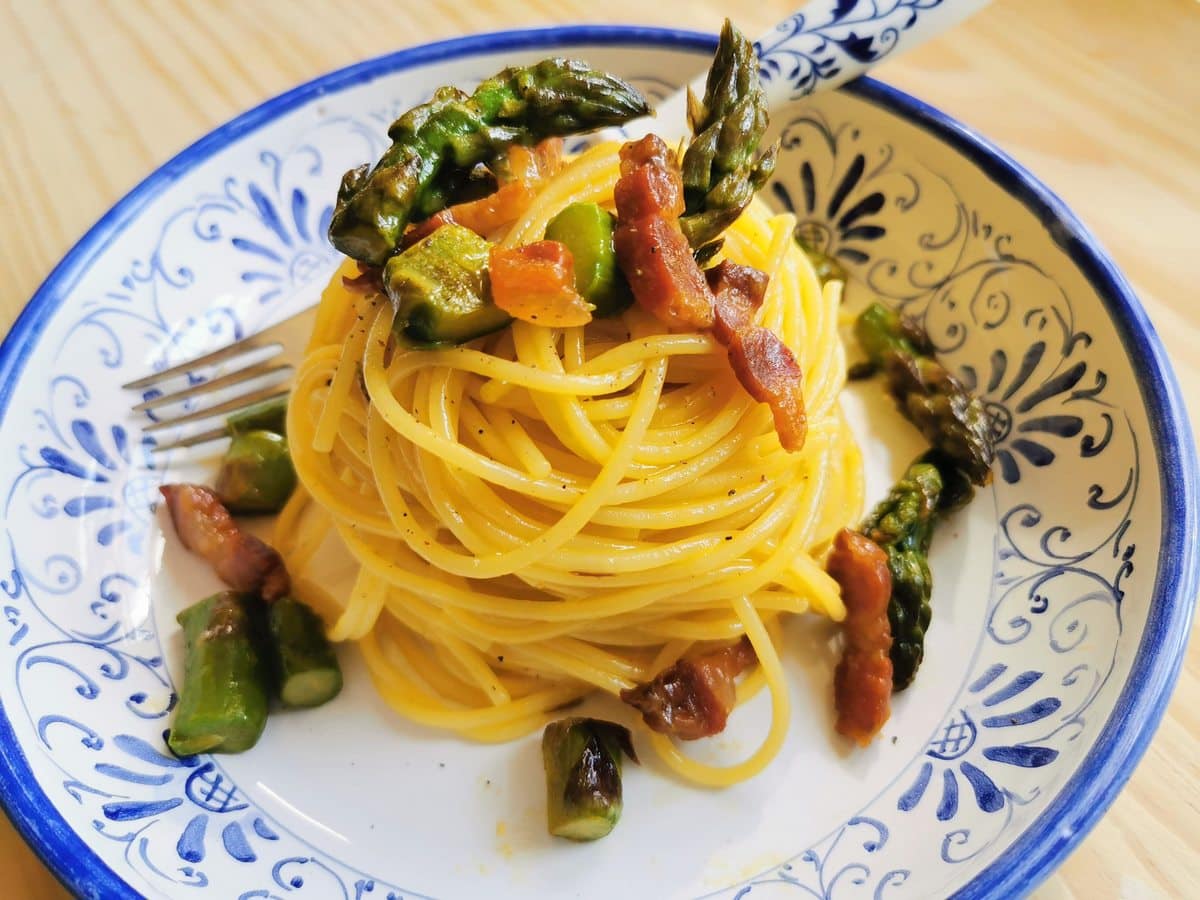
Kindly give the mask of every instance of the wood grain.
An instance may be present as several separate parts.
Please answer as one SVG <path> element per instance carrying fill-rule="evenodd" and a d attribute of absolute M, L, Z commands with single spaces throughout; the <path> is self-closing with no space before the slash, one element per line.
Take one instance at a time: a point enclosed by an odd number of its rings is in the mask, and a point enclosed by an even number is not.
<path fill-rule="evenodd" d="M 791 10 L 793 0 L 760 0 L 738 6 L 685 0 L 532 0 L 433 2 L 366 0 L 351 5 L 316 0 L 6 0 L 0 7 L 0 326 L 4 331 L 60 257 L 112 203 L 161 162 L 227 118 L 324 71 L 405 45 L 474 31 L 574 21 L 637 22 L 715 30 L 730 11 L 746 31 L 756 34 Z M 1000 0 L 952 34 L 878 69 L 878 76 L 935 104 L 988 136 L 1051 185 L 1095 232 L 1133 283 L 1168 348 L 1193 411 L 1200 395 L 1200 250 L 1200 78 L 1196 77 L 1195 49 L 1200 45 L 1200 4 L 1190 0 L 1131 3 L 1126 0 Z M 1200 643 L 1193 644 L 1168 714 L 1143 763 L 1110 812 L 1037 896 L 1042 898 L 1195 897 L 1200 878 L 1200 664 Z M 5 895 L 39 899 L 65 895 L 8 824 L 0 819 L 0 872 L 6 876 Z"/>

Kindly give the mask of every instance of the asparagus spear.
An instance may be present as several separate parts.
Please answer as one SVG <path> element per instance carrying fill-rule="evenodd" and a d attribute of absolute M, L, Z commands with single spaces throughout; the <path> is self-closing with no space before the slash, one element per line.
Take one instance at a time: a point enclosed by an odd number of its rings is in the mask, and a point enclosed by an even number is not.
<path fill-rule="evenodd" d="M 874 370 L 882 369 L 886 375 L 890 391 L 901 412 L 914 423 L 933 447 L 943 452 L 978 485 L 990 484 L 994 452 L 991 434 L 991 421 L 982 403 L 967 390 L 964 385 L 935 359 L 927 338 L 914 323 L 906 321 L 897 312 L 877 303 L 867 308 L 856 320 L 855 333 Z"/>
<path fill-rule="evenodd" d="M 589 718 L 569 718 L 548 724 L 543 735 L 542 748 L 547 784 L 548 828 L 551 834 L 577 841 L 595 840 L 608 834 L 619 819 L 622 811 L 621 760 L 622 752 L 637 762 L 628 728 L 613 723 Z"/>
<path fill-rule="evenodd" d="M 342 675 L 336 655 L 325 635 L 323 623 L 314 611 L 301 601 L 289 596 L 272 602 L 267 611 L 267 627 L 280 696 L 284 707 L 314 707 L 329 701 L 339 693 L 342 687 Z"/>
<path fill-rule="evenodd" d="M 582 62 L 554 57 L 525 67 L 510 67 L 481 83 L 471 95 L 450 87 L 439 88 L 430 101 L 403 114 L 388 130 L 393 143 L 374 167 L 351 170 L 344 176 L 329 232 L 334 247 L 351 257 L 375 265 L 383 265 L 394 250 L 407 222 L 433 214 L 448 203 L 448 185 L 480 163 L 490 161 L 512 143 L 532 144 L 547 137 L 575 134 L 622 123 L 650 112 L 646 101 L 636 89 L 612 75 L 590 69 Z"/>
<path fill-rule="evenodd" d="M 910 685 L 923 658 L 924 635 L 931 618 L 932 579 L 927 557 L 943 490 L 943 479 L 937 466 L 919 459 L 910 466 L 904 476 L 864 522 L 860 531 L 887 552 L 892 585 L 888 614 L 892 637 L 893 689 L 899 691 Z"/>
<path fill-rule="evenodd" d="M 174 721 L 167 741 L 172 751 L 182 756 L 211 751 L 240 752 L 255 745 L 265 725 L 268 709 L 268 678 L 256 645 L 253 620 L 247 605 L 247 596 L 226 590 L 184 609 L 177 618 L 183 627 L 186 646 L 185 674 Z"/>
<path fill-rule="evenodd" d="M 949 455 L 938 449 L 931 449 L 918 458 L 917 462 L 927 463 L 936 467 L 943 483 L 943 487 L 938 504 L 938 513 L 946 513 L 956 511 L 966 506 L 974 498 L 974 488 L 968 476 Z"/>
<path fill-rule="evenodd" d="M 230 512 L 244 514 L 274 513 L 280 510 L 287 501 L 296 485 L 296 475 L 291 459 L 286 438 L 279 434 L 259 429 L 236 434 L 225 454 L 215 482 L 215 489 L 222 502 Z"/>
<path fill-rule="evenodd" d="M 755 154 L 768 124 L 767 102 L 759 80 L 758 60 L 753 44 L 726 19 L 708 76 L 703 102 L 689 93 L 689 120 L 694 136 L 681 161 L 686 211 L 679 221 L 694 251 L 710 256 L 712 242 L 735 220 L 770 176 L 776 164 L 778 143 L 756 158 Z"/>

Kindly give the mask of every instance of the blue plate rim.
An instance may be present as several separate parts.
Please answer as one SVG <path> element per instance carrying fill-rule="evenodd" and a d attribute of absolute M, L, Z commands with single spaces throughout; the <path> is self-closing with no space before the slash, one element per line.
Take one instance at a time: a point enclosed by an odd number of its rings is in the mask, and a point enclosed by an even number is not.
<path fill-rule="evenodd" d="M 1146 626 L 1125 687 L 1101 733 L 1076 772 L 1050 804 L 1010 847 L 954 896 L 963 898 L 1006 897 L 1028 892 L 1051 872 L 1093 827 L 1132 774 L 1164 714 L 1184 658 L 1200 577 L 1200 512 L 1196 450 L 1180 388 L 1159 337 L 1128 283 L 1093 235 L 1058 197 L 1019 163 L 982 135 L 915 97 L 871 79 L 862 78 L 842 88 L 853 95 L 897 113 L 963 154 L 1034 213 L 1098 292 L 1128 352 L 1141 360 L 1146 376 L 1138 383 L 1149 417 L 1160 476 L 1163 539 Z M 232 142 L 318 96 L 410 68 L 450 58 L 498 51 L 574 44 L 663 46 L 712 51 L 716 37 L 696 31 L 627 25 L 570 25 L 482 33 L 398 50 L 324 74 L 268 100 L 211 131 L 156 169 L 105 213 L 61 259 L 29 301 L 0 346 L 0 422 L 7 411 L 14 384 L 40 334 L 79 278 L 146 205 L 186 172 Z M 21 835 L 62 884 L 79 896 L 137 898 L 138 892 L 112 870 L 72 830 L 34 779 L 4 707 L 0 702 L 0 804 Z"/>

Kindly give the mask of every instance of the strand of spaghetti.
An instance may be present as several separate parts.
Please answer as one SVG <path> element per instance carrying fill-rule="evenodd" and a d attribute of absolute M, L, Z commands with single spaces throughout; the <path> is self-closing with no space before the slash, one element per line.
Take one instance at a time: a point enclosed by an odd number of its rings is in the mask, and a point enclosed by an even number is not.
<path fill-rule="evenodd" d="M 567 450 L 586 460 L 599 464 L 610 457 L 617 438 L 610 444 L 586 416 L 578 395 L 553 395 L 531 391 L 531 399 L 545 423 Z M 517 321 L 513 326 L 514 345 L 518 358 L 522 363 L 557 376 L 567 374 L 558 353 L 554 331 Z"/>
<path fill-rule="evenodd" d="M 289 521 L 291 517 L 285 518 L 284 513 L 288 512 L 287 506 L 280 516 L 281 525 L 277 523 L 272 543 L 284 558 L 289 568 L 298 571 L 306 567 L 319 548 L 328 530 L 328 520 L 323 511 L 315 508 L 303 487 L 298 486 L 289 502 L 288 506 L 298 499 L 299 503 L 295 514 L 295 521 Z M 290 536 L 282 547 L 278 537 L 284 529 Z M 323 521 L 319 526 L 310 521 L 318 515 Z"/>
<path fill-rule="evenodd" d="M 539 479 L 548 477 L 552 471 L 552 467 L 548 459 L 522 426 L 504 410 L 495 408 L 479 408 L 471 404 L 471 409 L 479 411 L 486 421 L 487 425 L 509 449 L 520 465 L 532 476 Z"/>
<path fill-rule="evenodd" d="M 517 387 L 583 397 L 599 396 L 625 389 L 636 377 L 636 373 L 646 361 L 663 358 L 704 357 L 715 355 L 719 347 L 710 335 L 693 333 L 673 334 L 645 334 L 637 340 L 627 341 L 591 358 L 576 371 L 569 373 L 555 373 L 537 370 L 513 361 L 505 361 L 517 368 L 489 367 L 500 370 L 479 388 L 480 400 L 495 404 Z M 486 376 L 485 362 L 471 357 L 465 357 L 454 364 Z M 632 310 L 623 314 L 622 321 L 632 324 L 646 321 L 640 312 Z M 590 390 L 571 390 L 576 379 L 584 379 Z M 515 372 L 520 373 L 520 378 L 509 377 Z"/>
<path fill-rule="evenodd" d="M 298 484 L 276 517 L 272 533 L 272 544 L 282 555 L 287 556 L 292 552 L 296 542 L 299 522 L 310 501 L 310 496 L 302 484 Z"/>
<path fill-rule="evenodd" d="M 587 345 L 585 337 L 585 328 L 581 326 L 560 329 L 560 339 L 562 343 L 561 359 L 563 368 L 567 372 L 575 372 L 587 361 Z"/>
<path fill-rule="evenodd" d="M 314 317 L 313 329 L 306 347 L 306 352 L 311 353 L 319 347 L 340 341 L 349 329 L 349 319 L 353 316 L 351 291 L 345 286 L 343 278 L 352 278 L 359 274 L 357 263 L 350 259 L 343 259 L 324 289 Z"/>
<path fill-rule="evenodd" d="M 657 732 L 650 732 L 651 744 L 667 766 L 683 777 L 700 784 L 715 787 L 727 786 L 750 778 L 762 771 L 777 754 L 786 736 L 790 721 L 790 700 L 781 663 L 772 641 L 760 617 L 745 597 L 733 600 L 733 607 L 754 649 L 771 695 L 771 725 L 765 738 L 756 751 L 746 760 L 728 767 L 713 766 L 696 761 L 684 755 L 668 737 Z"/>
<path fill-rule="evenodd" d="M 679 425 L 699 414 L 711 404 L 707 402 L 716 399 L 717 386 L 707 380 L 672 389 L 660 400 L 655 419 L 665 425 Z M 618 395 L 613 397 L 588 398 L 585 404 L 589 418 L 595 422 L 627 419 L 634 399 L 628 395 Z M 668 371 L 668 382 L 672 379 L 673 370 Z M 672 366 L 678 360 L 672 359 Z M 676 421 L 675 416 L 683 417 Z"/>
<path fill-rule="evenodd" d="M 510 703 L 512 698 L 491 669 L 482 659 L 479 653 L 454 635 L 443 635 L 443 641 L 447 649 L 480 687 L 491 702 L 497 706 Z"/>
<path fill-rule="evenodd" d="M 420 638 L 409 630 L 383 619 L 381 626 L 372 632 L 381 636 L 383 655 L 390 665 L 387 671 L 395 675 L 394 681 L 404 693 L 415 696 L 417 701 L 434 708 L 470 709 L 482 706 L 483 700 L 478 688 L 465 682 L 460 676 L 445 665 L 445 657 L 437 652 L 440 645 Z"/>
<path fill-rule="evenodd" d="M 312 441 L 313 449 L 319 452 L 328 452 L 331 448 L 348 395 L 353 385 L 354 367 L 351 362 L 360 359 L 368 335 L 364 317 L 367 310 L 374 305 L 367 297 L 359 295 L 355 299 L 354 312 L 359 319 L 352 328 L 343 345 L 342 353 L 326 398 L 325 407 L 318 422 Z M 389 311 L 390 307 L 380 303 L 380 310 Z"/>
<path fill-rule="evenodd" d="M 393 678 L 398 675 L 393 667 L 382 655 L 375 632 L 370 632 L 357 642 L 372 675 L 383 676 L 381 681 L 377 681 L 385 700 L 398 708 L 406 717 L 425 724 L 449 728 L 473 728 L 502 723 L 508 718 L 546 712 L 563 705 L 581 694 L 578 685 L 552 687 L 502 705 L 470 709 L 456 709 L 443 706 L 439 707 L 398 688 Z"/>
<path fill-rule="evenodd" d="M 525 516 L 494 493 L 482 482 L 461 474 L 461 496 L 452 497 L 439 469 L 431 468 L 424 475 L 439 526 L 449 528 L 464 546 L 479 554 L 486 549 L 501 550 L 518 546 L 542 532 L 548 523 Z M 714 551 L 720 542 L 730 539 L 727 523 L 724 528 L 697 531 L 692 535 L 672 541 L 643 541 L 626 537 L 616 539 L 579 535 L 558 550 L 553 563 L 553 570 L 577 570 L 595 563 L 597 554 L 604 555 L 620 550 L 627 572 L 640 572 L 663 565 L 673 560 L 687 559 Z M 768 491 L 750 489 L 742 499 L 732 498 L 727 493 L 717 502 L 710 502 L 704 521 L 721 516 L 727 517 L 742 506 L 767 496 Z M 739 529 L 750 534 L 742 539 L 742 545 L 725 548 L 727 557 L 733 558 L 755 535 L 744 522 Z M 685 523 L 682 518 L 671 527 L 681 533 Z M 472 514 L 469 518 L 460 511 L 468 504 Z M 531 574 L 540 572 L 540 567 L 530 567 Z"/>
<path fill-rule="evenodd" d="M 682 534 L 688 530 L 720 520 L 730 522 L 741 512 L 747 511 L 773 496 L 777 490 L 777 484 L 748 477 L 731 480 L 722 479 L 713 490 L 706 491 L 695 499 L 685 498 L 675 506 L 667 505 L 640 507 L 607 507 L 598 511 L 591 521 L 593 525 L 612 525 L 619 529 L 635 529 L 640 532 L 670 531 Z M 489 519 L 510 524 L 510 530 L 529 531 L 541 530 L 541 522 L 523 514 L 482 481 L 468 481 L 464 480 L 463 493 L 470 498 L 472 508 L 487 525 Z M 660 546 L 660 540 L 645 540 L 625 534 L 619 536 L 621 547 L 635 549 Z M 576 540 L 581 547 L 600 546 L 582 542 L 582 537 Z M 610 547 L 614 544 L 610 538 L 604 545 Z M 681 547 L 676 541 L 672 546 Z M 743 486 L 749 480 L 750 487 Z M 720 532 L 726 533 L 728 526 Z"/>
<path fill-rule="evenodd" d="M 792 229 L 775 227 L 774 220 L 770 226 L 771 242 L 766 255 L 766 269 L 771 275 L 763 303 L 758 312 L 758 323 L 774 332 L 794 351 L 802 350 L 798 340 L 798 317 L 786 317 L 786 313 L 791 311 L 792 304 L 785 288 L 783 268 L 789 251 L 795 249 Z"/>
<path fill-rule="evenodd" d="M 690 336 L 662 336 L 651 344 L 621 353 L 628 361 L 620 368 L 596 366 L 589 372 L 564 374 L 541 371 L 518 361 L 501 359 L 467 347 L 427 350 L 409 350 L 396 353 L 388 369 L 390 378 L 399 379 L 427 368 L 440 367 L 452 368 L 503 381 L 509 384 L 543 392 L 577 396 L 603 395 L 622 390 L 633 384 L 641 374 L 644 363 L 662 356 L 702 353 L 707 351 L 707 344 Z M 383 371 L 382 359 L 391 325 L 391 311 L 384 306 L 379 311 L 368 348 L 367 366 Z M 380 329 L 377 323 L 381 315 L 386 327 Z M 372 364 L 371 359 L 379 359 L 379 364 Z"/>
<path fill-rule="evenodd" d="M 394 525 L 415 553 L 449 572 L 477 578 L 493 577 L 515 571 L 558 548 L 582 527 L 606 498 L 610 490 L 619 482 L 648 423 L 662 386 L 665 373 L 665 360 L 648 366 L 638 391 L 639 402 L 620 442 L 591 485 L 562 518 L 531 541 L 520 548 L 486 558 L 467 556 L 432 545 L 415 535 L 411 517 L 407 516 L 407 504 L 397 492 L 392 492 L 392 502 L 387 504 Z"/>
<path fill-rule="evenodd" d="M 385 597 L 385 588 L 369 570 L 364 569 L 360 572 L 346 607 L 341 616 L 329 631 L 329 639 L 333 641 L 357 640 L 370 631 L 383 606 Z"/>
<path fill-rule="evenodd" d="M 298 402 L 290 402 L 287 424 L 290 454 L 300 482 L 316 502 L 332 515 L 344 521 L 354 521 L 359 526 L 377 533 L 386 534 L 391 532 L 391 526 L 380 503 L 374 510 L 369 497 L 352 498 L 346 495 L 330 455 L 317 451 L 313 446 L 313 419 L 300 413 Z M 308 359 L 297 374 L 292 397 L 308 397 L 319 385 L 323 388 L 327 374 L 319 359 L 311 363 Z"/>
<path fill-rule="evenodd" d="M 371 547 L 362 534 L 338 525 L 339 536 L 361 564 L 385 580 L 402 588 L 422 592 L 442 603 L 451 603 L 477 614 L 511 619 L 548 622 L 586 622 L 646 608 L 671 596 L 687 595 L 690 603 L 698 605 L 720 601 L 730 595 L 731 589 L 760 581 L 788 565 L 782 555 L 790 546 L 784 547 L 770 568 L 764 566 L 748 574 L 712 578 L 709 573 L 694 574 L 680 582 L 617 591 L 581 602 L 568 600 L 554 602 L 524 600 L 456 586 L 422 572 L 433 569 L 415 556 L 408 562 L 395 546 L 385 553 Z M 409 549 L 401 542 L 398 548 Z"/>
<path fill-rule="evenodd" d="M 479 498 L 474 498 L 477 499 Z"/>
<path fill-rule="evenodd" d="M 652 672 L 659 672 L 664 670 L 683 656 L 692 646 L 693 642 L 686 640 L 670 640 L 663 646 L 652 662 Z"/>
<path fill-rule="evenodd" d="M 634 584 L 667 580 L 694 569 L 693 562 L 703 557 L 709 567 L 717 567 L 744 555 L 781 521 L 792 515 L 800 490 L 794 487 L 787 491 L 755 525 L 736 534 L 710 533 L 678 546 L 659 545 L 640 551 L 626 550 L 623 555 L 628 573 L 644 573 L 634 577 Z M 385 484 L 379 486 L 389 510 L 398 529 L 403 529 L 406 540 L 412 550 L 440 569 L 473 577 L 491 577 L 478 573 L 482 566 L 457 565 L 462 557 L 435 543 L 433 534 L 422 529 L 410 514 L 402 493 Z M 541 578 L 575 579 L 574 571 L 604 571 L 604 555 L 563 546 L 565 539 L 550 548 L 558 550 L 557 559 L 568 567 L 565 572 L 556 568 L 538 573 Z M 537 558 L 538 543 L 553 533 L 556 524 L 547 528 L 528 527 L 526 535 L 503 535 L 506 541 L 495 549 L 506 557 L 522 554 L 531 559 Z M 478 539 L 478 531 L 467 526 L 460 512 L 449 504 L 442 504 L 437 520 L 460 538 Z M 614 584 L 627 583 L 625 573 L 606 576 Z M 599 492 L 604 483 L 598 478 L 593 489 Z M 578 504 L 566 515 L 578 514 Z M 522 559 L 522 567 L 533 564 Z M 386 470 L 386 465 L 377 465 L 377 469 Z"/>
<path fill-rule="evenodd" d="M 510 649 L 509 654 L 516 664 L 560 673 L 576 681 L 581 682 L 617 695 L 621 690 L 633 687 L 635 681 L 604 670 L 561 652 L 552 644 L 522 644 Z"/>
<path fill-rule="evenodd" d="M 824 313 L 818 321 L 819 339 L 833 341 L 835 345 L 834 356 L 834 363 L 819 371 L 816 378 L 812 379 L 815 403 L 819 414 L 825 415 L 829 409 L 835 407 L 846 377 L 845 353 L 844 348 L 837 339 L 837 311 L 841 305 L 842 288 L 840 282 L 828 282 L 821 293 L 821 306 Z"/>

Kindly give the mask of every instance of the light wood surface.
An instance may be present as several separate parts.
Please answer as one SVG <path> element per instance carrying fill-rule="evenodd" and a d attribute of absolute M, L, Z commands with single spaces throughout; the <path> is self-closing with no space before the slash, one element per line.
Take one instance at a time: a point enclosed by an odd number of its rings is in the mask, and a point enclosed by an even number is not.
<path fill-rule="evenodd" d="M 168 157 L 224 120 L 301 81 L 337 67 L 407 45 L 474 31 L 574 21 L 636 22 L 714 30 L 728 13 L 749 33 L 758 33 L 791 10 L 794 0 L 723 3 L 688 0 L 506 0 L 360 0 L 352 4 L 319 0 L 3 0 L 0 11 L 0 332 L 8 326 L 58 259 L 112 203 Z M 1200 5 L 1194 0 L 999 0 L 959 30 L 878 69 L 878 77 L 922 97 L 993 139 L 1056 190 L 1091 227 L 1128 275 L 1167 345 L 1194 415 L 1200 399 L 1200 105 Z M 1166 720 L 1132 780 L 1096 829 L 1037 894 L 1037 898 L 1200 897 L 1200 647 L 1194 641 Z M 65 893 L 0 816 L 0 872 L 4 897 L 59 898 Z"/>

